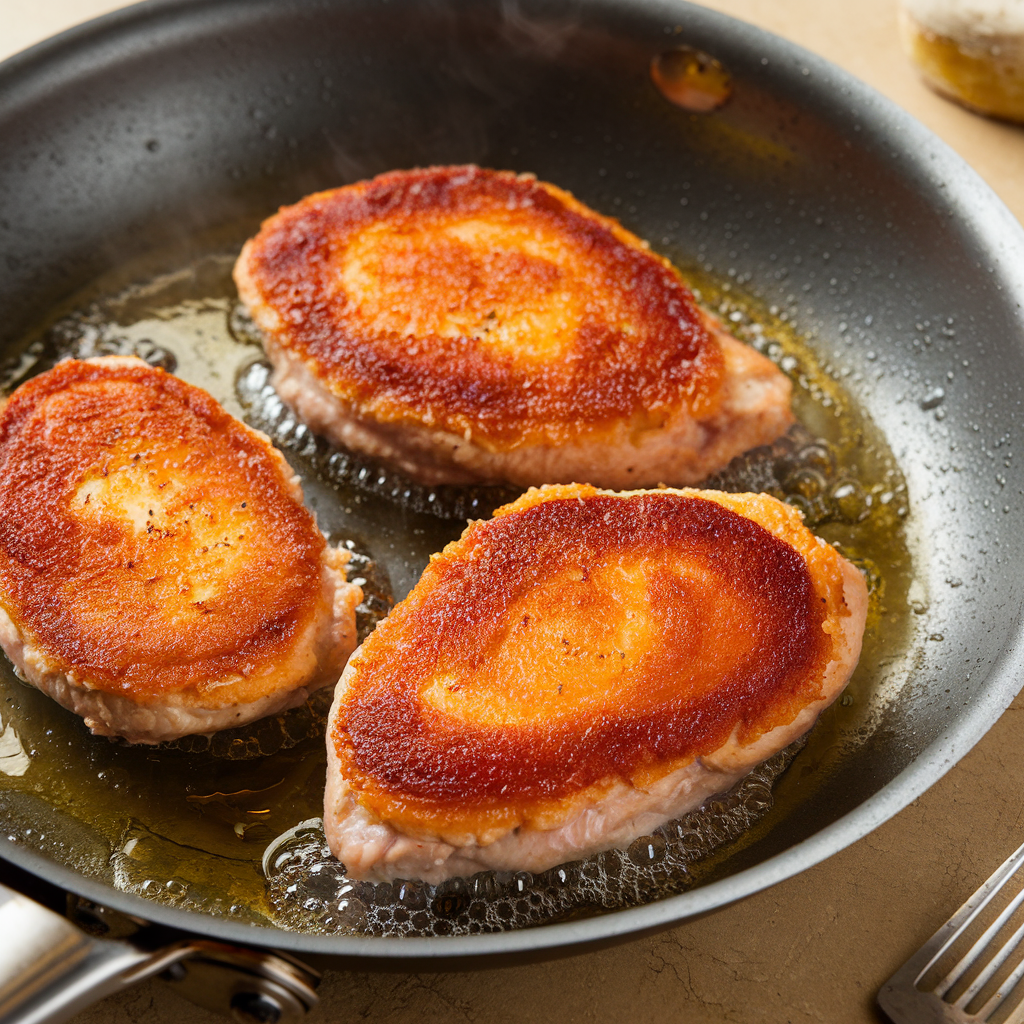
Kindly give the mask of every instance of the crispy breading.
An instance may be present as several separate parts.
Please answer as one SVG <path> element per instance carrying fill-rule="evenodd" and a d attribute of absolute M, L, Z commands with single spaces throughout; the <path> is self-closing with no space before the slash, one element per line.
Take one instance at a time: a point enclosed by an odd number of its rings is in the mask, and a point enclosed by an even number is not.
<path fill-rule="evenodd" d="M 279 393 L 314 430 L 345 446 L 370 454 L 425 483 L 495 481 L 529 484 L 581 479 L 614 486 L 696 482 L 748 448 L 773 440 L 791 425 L 789 381 L 768 360 L 743 346 L 702 313 L 676 269 L 618 223 L 591 210 L 559 188 L 527 176 L 463 166 L 396 172 L 308 197 L 270 218 L 241 253 L 234 272 L 240 295 L 265 335 Z"/>
<path fill-rule="evenodd" d="M 345 582 L 345 555 L 330 548 L 303 504 L 297 478 L 266 438 L 232 418 L 209 394 L 136 359 L 110 358 L 63 362 L 17 389 L 0 416 L 0 642 L 27 679 L 86 717 L 94 731 L 146 742 L 234 725 L 304 700 L 310 689 L 335 681 L 355 643 L 354 612 L 360 589 Z"/>
<path fill-rule="evenodd" d="M 325 822 L 332 849 L 357 876 L 387 877 L 411 873 L 432 880 L 485 868 L 538 870 L 628 841 L 729 787 L 752 767 L 803 733 L 844 687 L 858 659 L 867 603 L 865 580 L 853 566 L 804 527 L 797 511 L 767 495 L 667 489 L 620 494 L 577 485 L 536 489 L 467 531 L 433 560 L 412 592 L 354 655 L 338 686 L 328 741 L 329 767 Z"/>

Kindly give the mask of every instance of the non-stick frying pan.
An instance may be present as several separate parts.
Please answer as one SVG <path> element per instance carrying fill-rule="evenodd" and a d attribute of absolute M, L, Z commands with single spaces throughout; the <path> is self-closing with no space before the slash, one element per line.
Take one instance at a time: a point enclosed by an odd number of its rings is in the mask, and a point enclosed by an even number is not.
<path fill-rule="evenodd" d="M 363 962 L 509 955 L 601 941 L 708 912 L 800 871 L 869 832 L 927 788 L 978 740 L 1017 693 L 1022 657 L 1024 471 L 1015 448 L 1024 381 L 1024 232 L 961 160 L 905 114 L 842 72 L 786 41 L 683 2 L 456 0 L 156 0 L 66 33 L 0 66 L 0 342 L 9 356 L 89 283 L 155 253 L 178 252 L 185 263 L 210 245 L 238 244 L 269 211 L 306 193 L 397 167 L 462 162 L 531 171 L 570 190 L 678 259 L 754 295 L 808 337 L 828 376 L 841 381 L 893 449 L 907 482 L 906 541 L 913 557 L 912 616 L 888 609 L 907 637 L 879 673 L 870 729 L 797 795 L 780 826 L 760 831 L 697 888 L 632 909 L 495 934 L 397 939 L 291 932 L 143 899 L 49 858 L 26 832 L 0 839 L 0 854 L 15 866 L 78 895 L 104 940 L 91 939 L 14 896 L 0 906 L 6 935 L 24 920 L 0 1006 L 36 1019 L 166 967 L 189 976 L 195 993 L 259 1020 L 299 1014 L 312 998 L 311 975 L 288 958 L 362 958 Z M 716 112 L 696 114 L 668 102 L 651 84 L 651 58 L 685 44 L 715 56 L 732 77 L 732 97 Z M 395 563 L 393 581 L 415 570 Z"/>

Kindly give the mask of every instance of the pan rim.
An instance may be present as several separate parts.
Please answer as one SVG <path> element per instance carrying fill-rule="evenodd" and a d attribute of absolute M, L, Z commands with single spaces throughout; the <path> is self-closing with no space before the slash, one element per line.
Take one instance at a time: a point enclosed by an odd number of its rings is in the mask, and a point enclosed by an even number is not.
<path fill-rule="evenodd" d="M 1024 679 L 1024 632 L 1019 608 L 1012 632 L 1012 645 L 993 662 L 985 692 L 909 765 L 878 792 L 829 826 L 758 865 L 692 890 L 640 907 L 600 914 L 582 920 L 490 934 L 424 937 L 326 936 L 247 924 L 194 911 L 182 910 L 126 893 L 51 861 L 43 855 L 0 836 L 0 857 L 38 876 L 94 901 L 165 926 L 241 944 L 274 947 L 292 952 L 388 960 L 461 958 L 554 949 L 616 939 L 677 923 L 727 905 L 802 872 L 856 841 L 899 812 L 937 781 L 981 739 L 1015 697 Z M 989 253 L 1008 300 L 1024 305 L 1024 279 L 1015 281 L 1007 269 L 1015 262 L 1024 267 L 1024 229 L 981 177 L 952 149 L 900 107 L 841 68 L 791 42 L 755 26 L 681 0 L 664 0 L 646 5 L 653 18 L 663 11 L 667 22 L 686 19 L 706 32 L 727 34 L 762 48 L 785 83 L 800 86 L 819 103 L 829 102 L 842 93 L 844 114 L 858 114 L 870 130 L 884 137 L 909 170 L 932 183 L 942 182 L 949 206 L 981 250 Z M 238 6 L 236 0 L 149 0 L 81 24 L 0 62 L 0 89 L 12 81 L 20 82 L 67 59 L 85 59 L 91 46 L 114 44 L 120 36 L 200 8 Z"/>

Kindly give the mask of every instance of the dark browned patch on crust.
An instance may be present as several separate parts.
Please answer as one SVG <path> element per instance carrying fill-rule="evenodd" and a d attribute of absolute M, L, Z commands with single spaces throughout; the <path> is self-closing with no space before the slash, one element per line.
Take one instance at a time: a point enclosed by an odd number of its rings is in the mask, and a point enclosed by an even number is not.
<path fill-rule="evenodd" d="M 444 816 L 447 810 L 522 807 L 567 797 L 605 779 L 627 778 L 718 749 L 737 728 L 741 742 L 752 741 L 820 697 L 821 675 L 832 654 L 832 642 L 822 628 L 826 612 L 801 555 L 761 526 L 709 500 L 672 494 L 550 500 L 472 527 L 462 541 L 431 563 L 418 586 L 365 643 L 332 737 L 350 782 L 370 807 Z M 604 639 L 615 636 L 616 608 L 636 608 L 627 572 L 620 587 L 614 584 L 616 566 L 635 571 L 646 565 L 642 597 L 648 604 L 652 640 L 631 651 L 607 652 L 623 659 L 623 674 L 595 700 L 546 718 L 512 725 L 476 722 L 439 710 L 422 696 L 433 680 L 445 679 L 454 694 L 479 684 L 495 651 L 519 629 L 542 627 L 545 617 L 579 626 L 589 645 L 574 661 L 572 635 L 564 639 L 567 687 L 588 664 L 591 672 L 606 672 Z M 523 649 L 523 665 L 551 654 Z M 531 597 L 555 579 L 560 582 L 538 602 Z M 537 690 L 524 699 L 558 700 Z M 611 632 L 590 624 L 611 621 Z"/>
<path fill-rule="evenodd" d="M 59 668 L 101 689 L 143 699 L 180 692 L 186 705 L 209 684 L 251 675 L 281 657 L 322 604 L 321 557 L 325 543 L 309 512 L 287 493 L 283 468 L 269 445 L 237 422 L 206 393 L 151 367 L 67 361 L 20 387 L 0 414 L 0 597 L 16 625 Z M 133 504 L 136 522 L 117 505 Z"/>
<path fill-rule="evenodd" d="M 563 191 L 527 177 L 469 167 L 439 167 L 386 174 L 367 182 L 314 195 L 268 219 L 239 262 L 261 298 L 281 319 L 274 339 L 306 360 L 334 391 L 367 413 L 388 421 L 415 421 L 461 434 L 466 430 L 499 448 L 527 439 L 559 442 L 622 420 L 638 428 L 658 425 L 680 408 L 699 416 L 713 413 L 723 373 L 722 353 L 705 329 L 691 294 L 674 269 L 615 222 L 594 213 Z M 524 322 L 515 346 L 493 346 L 486 335 L 530 311 L 552 312 L 553 323 L 571 306 L 572 337 L 555 352 L 525 360 L 514 353 L 548 337 L 549 320 Z M 370 237 L 377 308 L 371 317 L 345 290 L 339 269 L 355 243 Z M 477 246 L 449 230 L 467 223 L 487 225 L 486 241 Z M 426 329 L 441 316 L 467 325 L 450 337 Z M 541 252 L 524 239 L 524 231 L 549 249 Z"/>

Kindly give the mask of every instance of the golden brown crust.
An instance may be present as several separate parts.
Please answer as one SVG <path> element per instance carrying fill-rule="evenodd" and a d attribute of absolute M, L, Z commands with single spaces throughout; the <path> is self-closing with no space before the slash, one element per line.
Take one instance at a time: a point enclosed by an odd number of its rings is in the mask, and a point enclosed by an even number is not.
<path fill-rule="evenodd" d="M 275 665 L 320 617 L 331 615 L 323 580 L 324 538 L 300 501 L 287 464 L 265 439 L 230 416 L 208 394 L 138 360 L 65 361 L 19 388 L 0 414 L 0 602 L 22 634 L 42 652 L 50 667 L 82 685 L 138 700 L 218 707 L 259 699 L 278 688 L 294 688 L 296 680 L 276 673 Z"/>
<path fill-rule="evenodd" d="M 613 220 L 599 216 L 564 191 L 526 176 L 469 166 L 393 172 L 368 181 L 311 196 L 271 217 L 244 249 L 235 271 L 239 290 L 260 326 L 279 344 L 296 352 L 333 391 L 362 415 L 387 423 L 421 423 L 501 452 L 525 443 L 555 444 L 597 434 L 625 421 L 639 431 L 655 428 L 681 409 L 700 419 L 714 414 L 723 375 L 722 351 L 705 328 L 689 291 L 673 267 Z"/>
<path fill-rule="evenodd" d="M 668 490 L 615 494 L 577 485 L 537 489 L 469 529 L 432 561 L 416 588 L 356 653 L 340 686 L 331 739 L 345 777 L 362 807 L 410 835 L 466 833 L 487 837 L 524 822 L 553 828 L 572 801 L 621 779 L 641 788 L 730 743 L 749 745 L 822 699 L 824 676 L 844 639 L 844 560 L 803 527 L 798 512 L 768 496 Z"/>

